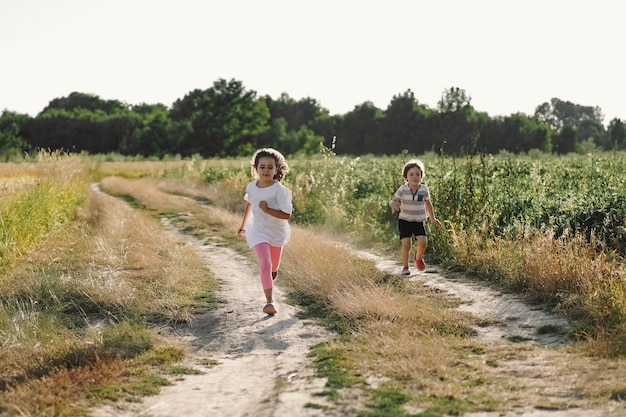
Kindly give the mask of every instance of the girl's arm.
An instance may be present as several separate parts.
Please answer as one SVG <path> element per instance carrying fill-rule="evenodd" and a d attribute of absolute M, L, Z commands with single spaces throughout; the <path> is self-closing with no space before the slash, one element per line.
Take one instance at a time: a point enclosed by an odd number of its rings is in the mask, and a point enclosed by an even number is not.
<path fill-rule="evenodd" d="M 291 213 L 286 213 L 280 210 L 269 208 L 266 201 L 262 201 L 258 204 L 262 211 L 270 215 L 279 219 L 282 219 L 287 220 L 291 217 Z"/>
<path fill-rule="evenodd" d="M 239 237 L 243 237 L 245 233 L 245 227 L 249 214 L 251 207 L 251 203 L 248 202 L 246 206 L 242 222 L 240 227 L 238 230 L 237 234 Z"/>

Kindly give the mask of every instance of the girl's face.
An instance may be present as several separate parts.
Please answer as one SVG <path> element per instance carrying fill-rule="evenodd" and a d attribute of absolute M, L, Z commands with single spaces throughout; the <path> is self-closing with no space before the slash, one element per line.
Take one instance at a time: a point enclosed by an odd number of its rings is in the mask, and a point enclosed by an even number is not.
<path fill-rule="evenodd" d="M 422 177 L 422 173 L 419 167 L 412 167 L 407 171 L 406 178 L 405 178 L 407 182 L 410 187 L 415 187 L 419 185 L 421 181 Z"/>
<path fill-rule="evenodd" d="M 263 182 L 272 182 L 277 172 L 277 169 L 275 159 L 271 157 L 261 157 L 258 161 L 256 168 L 256 170 L 260 180 Z"/>

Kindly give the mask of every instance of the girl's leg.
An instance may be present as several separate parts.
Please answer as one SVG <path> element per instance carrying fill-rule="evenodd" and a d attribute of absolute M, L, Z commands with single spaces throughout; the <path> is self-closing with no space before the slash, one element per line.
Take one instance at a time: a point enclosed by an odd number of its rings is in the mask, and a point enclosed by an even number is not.
<path fill-rule="evenodd" d="M 270 245 L 267 243 L 261 243 L 254 246 L 259 262 L 261 281 L 262 285 L 266 297 L 267 303 L 273 302 L 272 295 L 272 290 L 273 286 L 271 274 L 272 265 Z"/>
<path fill-rule="evenodd" d="M 409 264 L 409 255 L 411 247 L 411 237 L 406 237 L 401 239 L 402 245 L 402 250 L 401 248 L 403 265 L 404 268 L 408 268 Z"/>
<path fill-rule="evenodd" d="M 272 267 L 271 266 L 272 278 L 275 278 L 277 272 L 279 268 L 281 260 L 282 250 L 283 248 L 280 246 L 270 246 L 270 251 Z"/>

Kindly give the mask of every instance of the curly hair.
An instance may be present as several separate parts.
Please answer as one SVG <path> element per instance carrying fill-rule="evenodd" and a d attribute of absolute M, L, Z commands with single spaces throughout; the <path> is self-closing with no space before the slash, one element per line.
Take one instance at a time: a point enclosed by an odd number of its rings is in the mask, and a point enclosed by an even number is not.
<path fill-rule="evenodd" d="M 273 178 L 278 181 L 282 181 L 285 175 L 289 171 L 289 167 L 286 161 L 284 156 L 278 151 L 272 148 L 264 148 L 256 151 L 253 156 L 251 162 L 251 166 L 252 176 L 256 178 L 257 174 L 256 169 L 258 166 L 259 160 L 264 157 L 270 157 L 275 160 L 276 168 L 276 173 Z"/>
<path fill-rule="evenodd" d="M 425 177 L 425 166 L 423 162 L 421 160 L 417 159 L 412 159 L 405 163 L 403 169 L 403 178 L 407 179 L 407 174 L 410 169 L 416 167 L 420 168 L 422 179 Z"/>

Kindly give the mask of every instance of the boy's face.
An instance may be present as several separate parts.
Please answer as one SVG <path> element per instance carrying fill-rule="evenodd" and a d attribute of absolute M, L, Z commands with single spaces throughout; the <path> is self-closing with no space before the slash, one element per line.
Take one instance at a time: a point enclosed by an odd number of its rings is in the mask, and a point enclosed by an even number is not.
<path fill-rule="evenodd" d="M 419 167 L 413 167 L 408 170 L 405 178 L 407 182 L 407 183 L 410 187 L 414 187 L 419 185 L 421 181 L 422 177 L 422 173 Z"/>

